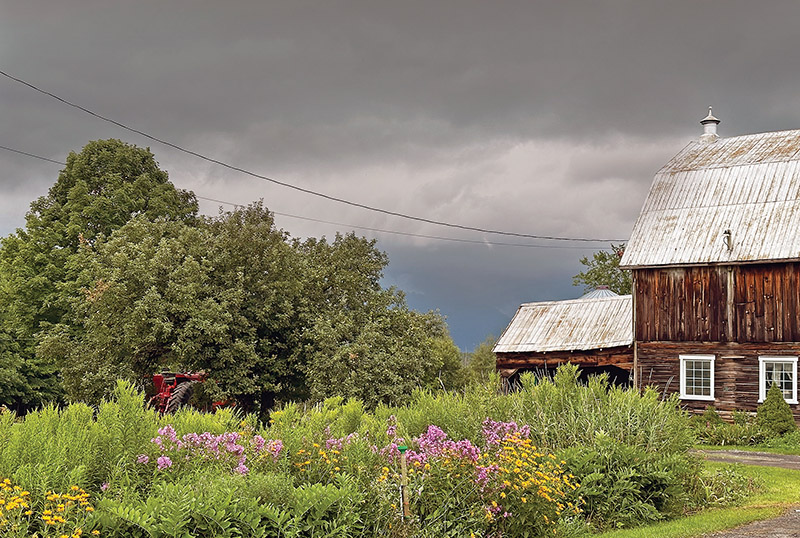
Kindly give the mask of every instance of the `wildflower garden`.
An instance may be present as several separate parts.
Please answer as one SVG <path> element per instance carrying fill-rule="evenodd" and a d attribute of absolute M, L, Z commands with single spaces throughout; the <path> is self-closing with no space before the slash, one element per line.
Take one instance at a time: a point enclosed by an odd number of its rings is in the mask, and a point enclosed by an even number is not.
<path fill-rule="evenodd" d="M 726 478 L 702 476 L 699 463 L 687 452 L 693 441 L 689 420 L 673 400 L 662 401 L 658 394 L 609 387 L 602 377 L 580 386 L 574 368 L 562 367 L 553 380 L 528 378 L 520 392 L 499 396 L 491 385 L 475 386 L 459 393 L 417 391 L 408 405 L 367 410 L 359 400 L 330 399 L 310 408 L 294 403 L 274 411 L 266 424 L 228 409 L 208 415 L 188 409 L 164 417 L 145 407 L 143 394 L 119 381 L 112 399 L 95 408 L 80 403 L 61 408 L 47 407 L 19 418 L 8 412 L 0 413 L 0 536 L 236 537 L 411 536 L 583 536 L 608 528 L 635 526 L 683 514 L 707 505 Z M 406 448 L 408 516 L 404 517 L 401 499 L 401 451 Z"/>

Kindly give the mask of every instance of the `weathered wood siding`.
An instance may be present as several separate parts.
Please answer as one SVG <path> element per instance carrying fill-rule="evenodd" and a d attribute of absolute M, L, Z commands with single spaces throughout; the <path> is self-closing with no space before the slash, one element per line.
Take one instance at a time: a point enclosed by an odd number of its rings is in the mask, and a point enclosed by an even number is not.
<path fill-rule="evenodd" d="M 670 394 L 680 392 L 680 367 L 679 354 L 715 355 L 714 372 L 715 380 L 714 387 L 715 401 L 682 399 L 682 405 L 694 411 L 702 411 L 711 404 L 721 411 L 728 412 L 735 410 L 755 411 L 758 405 L 759 389 L 759 366 L 758 357 L 762 355 L 779 356 L 800 356 L 800 343 L 729 343 L 725 344 L 696 342 L 643 342 L 638 344 L 638 366 L 639 386 L 653 386 L 663 393 Z M 800 422 L 800 405 L 791 405 L 796 420 Z"/>
<path fill-rule="evenodd" d="M 637 342 L 660 341 L 685 342 L 729 342 L 746 343 L 769 342 L 800 342 L 800 264 L 794 263 L 725 266 L 706 266 L 635 270 L 636 285 L 635 312 L 636 319 L 635 338 Z"/>
<path fill-rule="evenodd" d="M 552 368 L 565 363 L 570 363 L 584 367 L 607 366 L 616 366 L 623 369 L 631 370 L 633 366 L 633 353 L 632 346 L 621 346 L 601 350 L 571 351 L 562 351 L 542 353 L 530 352 L 496 353 L 496 364 L 498 369 L 529 368 Z"/>

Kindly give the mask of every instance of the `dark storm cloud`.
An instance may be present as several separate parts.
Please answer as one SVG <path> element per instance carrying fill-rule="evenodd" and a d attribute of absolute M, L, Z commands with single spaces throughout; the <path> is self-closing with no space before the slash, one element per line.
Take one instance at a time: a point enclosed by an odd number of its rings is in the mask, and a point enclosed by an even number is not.
<path fill-rule="evenodd" d="M 713 103 L 723 136 L 800 127 L 799 61 L 796 24 L 800 9 L 796 2 L 696 1 L 646 2 L 639 0 L 532 2 L 443 1 L 439 2 L 320 2 L 84 1 L 56 2 L 0 0 L 0 68 L 76 102 L 179 144 L 289 182 L 377 206 L 436 219 L 541 234 L 627 238 L 655 171 L 701 131 L 698 121 Z M 576 296 L 570 282 L 584 251 L 552 250 L 521 255 L 508 249 L 450 245 L 445 248 L 428 241 L 381 234 L 381 245 L 394 257 L 387 277 L 409 287 L 409 299 L 421 308 L 438 307 L 447 314 L 462 346 L 482 339 L 462 336 L 498 322 L 522 301 Z M 106 124 L 5 79 L 0 79 L 1 144 L 60 160 L 92 139 L 115 137 L 150 147 L 176 184 L 205 196 L 240 202 L 261 198 L 275 211 L 416 233 L 476 237 L 320 201 L 216 167 Z M 0 204 L 0 231 L 4 234 L 23 224 L 26 207 L 55 181 L 60 167 L 0 152 L 3 194 Z M 287 219 L 279 222 L 296 236 L 332 234 L 331 226 Z M 202 210 L 216 214 L 216 203 L 202 202 Z"/>

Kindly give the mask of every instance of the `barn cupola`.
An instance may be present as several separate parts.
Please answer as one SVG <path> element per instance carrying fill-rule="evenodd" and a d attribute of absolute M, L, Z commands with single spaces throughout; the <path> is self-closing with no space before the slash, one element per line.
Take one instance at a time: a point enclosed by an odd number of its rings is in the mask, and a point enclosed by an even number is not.
<path fill-rule="evenodd" d="M 700 138 L 700 141 L 710 143 L 715 142 L 720 138 L 717 134 L 717 126 L 721 121 L 712 115 L 712 107 L 709 105 L 708 115 L 699 122 L 703 125 L 704 131 Z"/>

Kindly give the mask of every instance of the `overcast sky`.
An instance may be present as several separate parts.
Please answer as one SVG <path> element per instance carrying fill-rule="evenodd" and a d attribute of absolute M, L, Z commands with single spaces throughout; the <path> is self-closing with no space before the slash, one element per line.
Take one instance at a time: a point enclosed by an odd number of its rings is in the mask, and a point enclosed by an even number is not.
<path fill-rule="evenodd" d="M 538 235 L 627 239 L 655 172 L 702 130 L 698 122 L 713 104 L 721 136 L 800 128 L 800 3 L 793 1 L 520 1 L 335 1 L 71 1 L 0 0 L 0 70 L 138 129 L 215 158 L 299 186 L 389 210 L 452 223 Z M 0 144 L 60 161 L 93 139 L 116 138 L 151 148 L 175 185 L 204 196 L 240 204 L 261 198 L 272 211 L 352 225 L 337 226 L 278 215 L 277 223 L 295 237 L 327 236 L 359 226 L 461 239 L 546 245 L 548 249 L 440 241 L 361 230 L 391 256 L 384 283 L 404 289 L 411 307 L 444 313 L 457 344 L 467 351 L 491 333 L 499 335 L 521 302 L 576 298 L 583 290 L 572 286 L 572 276 L 581 270 L 579 259 L 609 244 L 525 240 L 449 229 L 369 212 L 305 195 L 198 160 L 83 113 L 0 76 Z M 59 166 L 0 150 L 0 236 L 24 225 L 24 212 L 57 178 Z M 201 201 L 202 212 L 216 214 L 220 204 Z"/>

